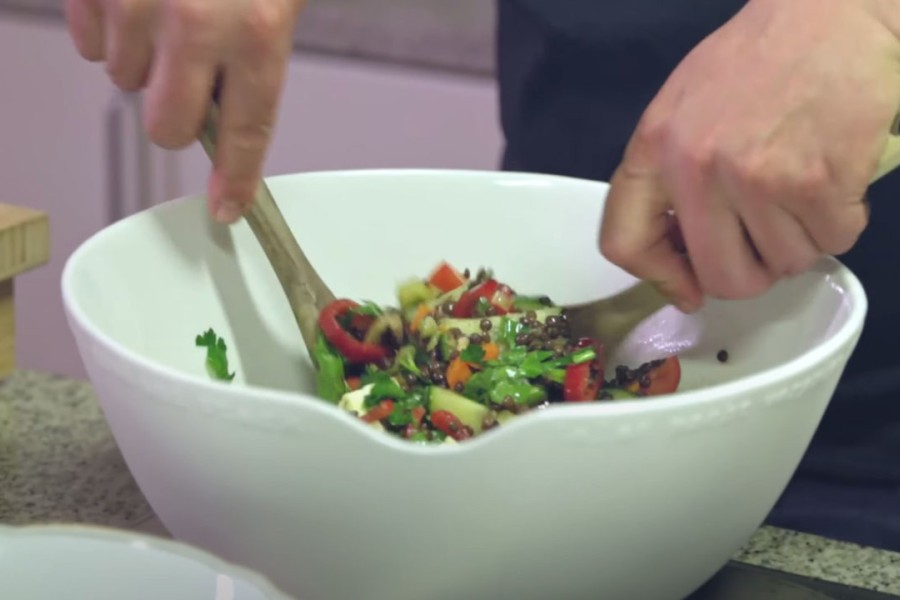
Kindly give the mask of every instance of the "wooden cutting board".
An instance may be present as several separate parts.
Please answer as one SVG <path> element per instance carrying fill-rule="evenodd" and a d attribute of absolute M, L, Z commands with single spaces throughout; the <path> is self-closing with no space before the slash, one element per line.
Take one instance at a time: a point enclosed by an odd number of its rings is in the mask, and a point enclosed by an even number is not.
<path fill-rule="evenodd" d="M 0 203 L 0 380 L 15 370 L 16 362 L 14 296 L 14 279 L 20 274 L 48 262 L 50 255 L 50 239 L 49 220 L 45 213 L 30 209 Z"/>

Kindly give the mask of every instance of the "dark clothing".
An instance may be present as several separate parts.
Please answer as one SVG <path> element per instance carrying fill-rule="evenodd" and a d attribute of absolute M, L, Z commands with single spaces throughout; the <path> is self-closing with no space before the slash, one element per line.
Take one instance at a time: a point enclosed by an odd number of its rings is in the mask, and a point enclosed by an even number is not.
<path fill-rule="evenodd" d="M 503 159 L 504 169 L 558 174 L 608 181 L 643 110 L 685 54 L 737 12 L 745 3 L 741 0 L 668 0 L 650 3 L 637 0 L 499 0 L 498 60 L 502 124 L 507 143 Z M 824 419 L 799 470 L 768 519 L 769 524 L 900 551 L 900 343 L 900 308 L 897 269 L 900 264 L 900 242 L 896 230 L 900 223 L 900 173 L 883 178 L 871 191 L 872 222 L 855 249 L 841 258 L 861 279 L 871 302 L 865 330 Z"/>

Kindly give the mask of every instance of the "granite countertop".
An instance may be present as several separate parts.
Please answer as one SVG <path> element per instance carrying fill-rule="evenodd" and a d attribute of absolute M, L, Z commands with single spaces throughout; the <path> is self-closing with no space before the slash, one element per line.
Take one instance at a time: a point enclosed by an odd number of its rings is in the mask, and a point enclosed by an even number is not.
<path fill-rule="evenodd" d="M 307 6 L 302 15 L 295 34 L 296 49 L 431 68 L 484 75 L 492 74 L 494 69 L 495 0 L 307 0 Z M 62 19 L 62 0 L 0 0 L 0 10 Z"/>
<path fill-rule="evenodd" d="M 0 523 L 20 525 L 51 521 L 77 522 L 127 528 L 153 534 L 167 535 L 129 473 L 104 420 L 90 384 L 36 372 L 19 371 L 0 384 Z M 738 562 L 851 586 L 900 595 L 900 554 L 888 552 L 786 530 L 763 527 L 734 558 Z"/>

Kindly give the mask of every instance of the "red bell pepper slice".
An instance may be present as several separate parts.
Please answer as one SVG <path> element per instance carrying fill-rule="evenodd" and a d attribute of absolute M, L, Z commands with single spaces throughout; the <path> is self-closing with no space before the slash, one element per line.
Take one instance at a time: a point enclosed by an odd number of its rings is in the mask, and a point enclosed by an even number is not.
<path fill-rule="evenodd" d="M 432 413 L 430 419 L 433 425 L 439 430 L 456 440 L 460 441 L 471 437 L 468 429 L 461 423 L 457 417 L 448 411 L 444 410 L 440 410 Z"/>
<path fill-rule="evenodd" d="M 589 338 L 581 338 L 576 344 L 576 349 L 585 348 L 593 346 L 596 352 L 596 356 L 593 360 L 567 366 L 563 387 L 564 400 L 568 402 L 582 402 L 595 400 L 604 383 L 605 353 L 602 344 Z"/>
<path fill-rule="evenodd" d="M 437 288 L 444 293 L 449 292 L 465 284 L 466 280 L 463 275 L 448 263 L 444 261 L 432 272 L 428 280 L 429 284 Z"/>
<path fill-rule="evenodd" d="M 394 401 L 390 399 L 385 399 L 375 406 L 362 416 L 362 420 L 368 423 L 379 421 L 390 416 L 394 409 Z"/>
<path fill-rule="evenodd" d="M 679 386 L 681 374 L 680 361 L 677 356 L 670 356 L 665 359 L 659 364 L 648 371 L 644 376 L 649 379 L 649 385 L 645 387 L 640 386 L 640 378 L 628 384 L 627 389 L 633 393 L 642 393 L 648 396 L 655 396 L 667 394 L 675 392 Z"/>
<path fill-rule="evenodd" d="M 360 364 L 379 362 L 388 356 L 388 350 L 381 345 L 366 343 L 358 339 L 343 327 L 340 320 L 343 316 L 357 308 L 360 304 L 348 299 L 338 299 L 326 306 L 321 312 L 318 319 L 318 325 L 327 341 L 351 363 Z"/>
<path fill-rule="evenodd" d="M 477 303 L 480 298 L 484 298 L 489 301 L 499 287 L 499 283 L 493 279 L 489 279 L 481 284 L 463 293 L 456 303 L 452 312 L 452 316 L 456 318 L 469 318 L 473 316 L 474 310 Z"/>

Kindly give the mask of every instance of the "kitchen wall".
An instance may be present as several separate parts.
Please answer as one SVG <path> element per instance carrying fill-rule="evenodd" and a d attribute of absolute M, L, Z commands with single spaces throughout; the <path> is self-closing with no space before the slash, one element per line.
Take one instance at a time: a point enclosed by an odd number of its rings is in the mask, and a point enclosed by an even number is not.
<path fill-rule="evenodd" d="M 502 144 L 497 118 L 493 68 L 493 2 L 477 0 L 311 0 L 297 30 L 295 55 L 291 65 L 278 127 L 266 169 L 267 175 L 318 169 L 417 167 L 495 169 Z M 67 256 L 88 236 L 125 215 L 180 195 L 203 192 L 209 162 L 197 146 L 176 153 L 151 147 L 140 130 L 140 96 L 119 94 L 107 81 L 101 65 L 88 64 L 75 54 L 61 18 L 60 0 L 0 0 L 0 70 L 5 82 L 0 88 L 0 128 L 3 160 L 0 164 L 1 202 L 38 207 L 49 212 L 53 238 L 52 263 L 17 279 L 16 300 L 20 366 L 83 378 L 84 373 L 63 314 L 58 282 Z"/>

